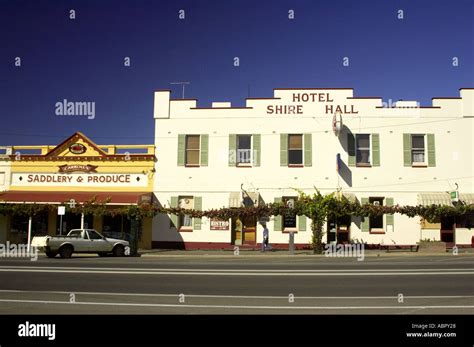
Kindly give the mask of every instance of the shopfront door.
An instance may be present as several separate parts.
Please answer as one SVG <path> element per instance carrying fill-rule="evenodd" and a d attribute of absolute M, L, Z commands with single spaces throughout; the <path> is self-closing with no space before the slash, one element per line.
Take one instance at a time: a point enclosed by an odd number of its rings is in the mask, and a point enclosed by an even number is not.
<path fill-rule="evenodd" d="M 253 245 L 256 244 L 256 230 L 257 220 L 256 216 L 250 216 L 242 218 L 242 224 L 243 243 L 245 244 L 249 244 Z"/>
<path fill-rule="evenodd" d="M 452 247 L 455 243 L 455 221 L 454 217 L 442 217 L 441 220 L 440 240 L 444 242 L 446 242 L 446 246 L 448 247 Z"/>

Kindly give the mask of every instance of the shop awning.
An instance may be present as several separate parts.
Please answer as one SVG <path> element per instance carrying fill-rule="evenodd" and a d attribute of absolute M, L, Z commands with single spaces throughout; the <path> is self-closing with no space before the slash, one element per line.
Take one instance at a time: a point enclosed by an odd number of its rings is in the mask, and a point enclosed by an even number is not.
<path fill-rule="evenodd" d="M 435 192 L 431 193 L 418 193 L 418 203 L 424 206 L 435 205 L 439 205 L 452 206 L 451 198 L 449 193 L 445 192 Z M 459 200 L 465 204 L 469 205 L 470 204 L 474 204 L 474 194 L 470 193 L 459 193 Z"/>
<path fill-rule="evenodd" d="M 57 204 L 70 201 L 72 198 L 78 203 L 82 203 L 88 201 L 94 197 L 96 197 L 96 201 L 100 203 L 104 202 L 109 198 L 111 199 L 108 205 L 132 205 L 140 203 L 152 203 L 152 193 L 134 192 L 50 192 L 38 191 L 34 192 L 26 191 L 8 191 L 0 194 L 0 203 L 40 203 Z"/>
<path fill-rule="evenodd" d="M 246 206 L 258 206 L 260 202 L 260 194 L 257 192 L 246 192 L 248 193 L 240 192 L 231 192 L 229 196 L 229 207 L 234 208 L 236 208 Z"/>

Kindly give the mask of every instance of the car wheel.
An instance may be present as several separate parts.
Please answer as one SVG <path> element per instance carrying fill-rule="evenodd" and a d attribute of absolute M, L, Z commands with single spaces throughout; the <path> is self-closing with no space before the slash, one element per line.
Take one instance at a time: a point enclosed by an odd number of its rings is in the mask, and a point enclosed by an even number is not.
<path fill-rule="evenodd" d="M 45 252 L 45 253 L 48 258 L 52 258 L 56 257 L 57 253 L 58 252 Z"/>
<path fill-rule="evenodd" d="M 103 252 L 99 252 L 98 254 L 100 257 L 104 257 L 108 256 L 108 253 Z"/>
<path fill-rule="evenodd" d="M 113 255 L 116 257 L 123 257 L 125 253 L 125 249 L 123 245 L 118 245 L 114 247 L 113 251 Z"/>
<path fill-rule="evenodd" d="M 59 249 L 59 253 L 61 257 L 62 258 L 70 258 L 73 252 L 73 247 L 68 245 L 61 247 L 60 251 Z"/>

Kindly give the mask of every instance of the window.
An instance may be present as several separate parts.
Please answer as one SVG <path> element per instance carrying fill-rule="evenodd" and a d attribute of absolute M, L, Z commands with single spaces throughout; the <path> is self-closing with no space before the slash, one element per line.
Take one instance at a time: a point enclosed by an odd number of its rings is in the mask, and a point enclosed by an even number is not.
<path fill-rule="evenodd" d="M 251 152 L 252 154 L 251 148 L 252 136 L 250 135 L 237 135 L 237 165 L 250 165 L 251 163 Z"/>
<path fill-rule="evenodd" d="M 95 240 L 102 239 L 102 238 L 98 233 L 93 230 L 88 230 L 89 238 L 91 240 Z"/>
<path fill-rule="evenodd" d="M 412 163 L 415 164 L 425 164 L 425 135 L 412 135 L 411 139 L 412 141 Z"/>
<path fill-rule="evenodd" d="M 178 229 L 181 230 L 192 230 L 192 218 L 190 215 L 184 214 L 180 214 L 179 217 L 179 222 Z M 179 207 L 185 209 L 193 209 L 194 207 L 194 201 L 193 197 L 179 197 Z"/>
<path fill-rule="evenodd" d="M 383 215 L 379 215 L 381 216 L 374 216 L 370 217 L 369 222 L 370 231 L 373 232 L 382 232 L 384 231 L 383 226 Z M 369 203 L 374 205 L 378 205 L 382 206 L 384 198 L 382 197 L 379 197 L 375 198 L 369 198 Z"/>
<path fill-rule="evenodd" d="M 297 228 L 296 215 L 295 213 L 286 213 L 283 217 L 283 230 L 288 229 L 295 229 Z M 283 200 L 284 204 L 289 208 L 294 207 L 297 198 L 295 197 L 284 197 Z"/>
<path fill-rule="evenodd" d="M 68 236 L 77 237 L 81 237 L 79 236 L 83 235 L 82 229 L 75 229 L 71 230 L 68 234 Z"/>
<path fill-rule="evenodd" d="M 368 134 L 356 134 L 356 165 L 363 166 L 369 166 L 371 158 L 370 157 L 370 135 Z"/>
<path fill-rule="evenodd" d="M 303 140 L 303 136 L 301 135 L 288 135 L 288 164 L 291 165 L 303 165 L 303 146 L 302 148 Z"/>
<path fill-rule="evenodd" d="M 198 135 L 186 135 L 185 152 L 186 159 L 185 160 L 186 165 L 193 166 L 199 166 L 200 162 L 199 158 L 200 156 L 200 136 Z"/>
<path fill-rule="evenodd" d="M 112 216 L 106 215 L 103 218 L 102 234 L 106 237 L 119 239 L 123 239 L 129 241 L 130 241 L 130 236 L 131 224 L 129 219 L 123 216 L 119 215 Z"/>

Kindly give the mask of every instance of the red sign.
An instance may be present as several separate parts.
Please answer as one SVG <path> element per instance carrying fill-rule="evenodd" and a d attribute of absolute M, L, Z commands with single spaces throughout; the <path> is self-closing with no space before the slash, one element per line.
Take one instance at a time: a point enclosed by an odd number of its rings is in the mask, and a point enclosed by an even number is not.
<path fill-rule="evenodd" d="M 74 154 L 84 154 L 82 153 L 86 152 L 86 147 L 83 145 L 79 143 L 75 143 L 70 146 L 69 147 L 69 151 Z"/>

